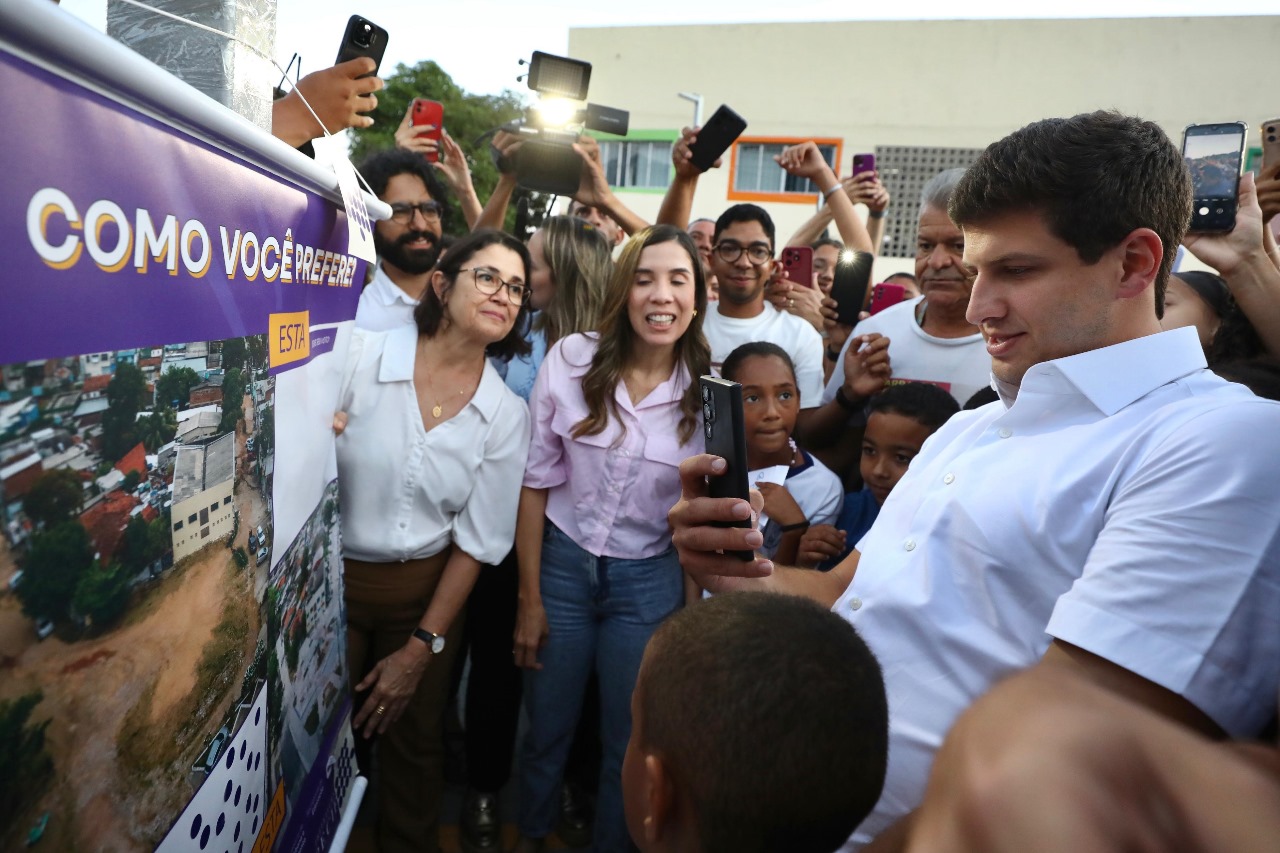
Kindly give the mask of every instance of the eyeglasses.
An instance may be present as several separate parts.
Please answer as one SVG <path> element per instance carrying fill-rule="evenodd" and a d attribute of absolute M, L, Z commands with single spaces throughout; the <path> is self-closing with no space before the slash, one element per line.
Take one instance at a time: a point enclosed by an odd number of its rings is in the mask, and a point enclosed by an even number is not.
<path fill-rule="evenodd" d="M 772 259 L 772 249 L 765 243 L 753 243 L 746 247 L 736 242 L 730 241 L 722 241 L 714 247 L 715 253 L 726 263 L 735 263 L 745 251 L 750 262 L 755 265 L 760 265 Z"/>
<path fill-rule="evenodd" d="M 443 208 L 438 202 L 431 201 L 416 203 L 394 203 L 390 205 L 392 211 L 391 220 L 401 224 L 408 224 L 412 222 L 415 212 L 420 212 L 426 221 L 436 221 L 440 219 Z"/>
<path fill-rule="evenodd" d="M 495 295 L 500 289 L 505 288 L 508 299 L 513 305 L 520 306 L 524 304 L 531 291 L 527 285 L 505 281 L 499 277 L 491 270 L 484 268 L 467 268 L 458 270 L 461 272 L 472 271 L 476 288 L 484 295 Z"/>

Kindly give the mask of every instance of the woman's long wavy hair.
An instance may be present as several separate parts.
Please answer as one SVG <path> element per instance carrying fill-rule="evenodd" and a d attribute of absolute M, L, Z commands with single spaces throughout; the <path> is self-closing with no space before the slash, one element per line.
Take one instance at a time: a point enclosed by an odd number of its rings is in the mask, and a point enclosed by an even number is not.
<path fill-rule="evenodd" d="M 700 424 L 701 402 L 698 377 L 710 372 L 710 347 L 702 331 L 702 321 L 707 305 L 707 283 L 693 239 L 683 230 L 669 225 L 656 225 L 636 233 L 625 246 L 617 263 L 605 294 L 605 311 L 598 328 L 599 340 L 591 365 L 582 380 L 582 387 L 589 414 L 573 428 L 573 437 L 598 434 L 604 430 L 611 417 L 620 420 L 615 397 L 615 391 L 630 363 L 637 335 L 631 325 L 629 313 L 629 299 L 643 250 L 651 246 L 671 241 L 677 242 L 689 257 L 691 273 L 694 277 L 696 314 L 675 345 L 675 360 L 686 368 L 690 381 L 681 398 L 680 443 L 687 444 Z"/>
<path fill-rule="evenodd" d="M 556 216 L 545 220 L 539 232 L 543 235 L 542 249 L 555 289 L 549 304 L 538 313 L 533 329 L 544 333 L 548 350 L 558 340 L 568 335 L 592 330 L 597 327 L 604 302 L 604 292 L 613 270 L 611 249 L 603 235 L 591 225 L 576 217 Z"/>

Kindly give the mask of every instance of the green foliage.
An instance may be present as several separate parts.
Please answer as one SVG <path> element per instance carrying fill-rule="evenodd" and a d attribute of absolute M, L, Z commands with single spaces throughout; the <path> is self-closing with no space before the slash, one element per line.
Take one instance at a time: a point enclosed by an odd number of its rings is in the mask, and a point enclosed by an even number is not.
<path fill-rule="evenodd" d="M 249 565 L 249 559 L 244 547 L 237 547 L 233 549 L 233 560 L 237 569 L 243 570 Z"/>
<path fill-rule="evenodd" d="M 155 560 L 172 549 L 171 514 L 166 511 L 158 518 L 148 524 L 147 528 L 149 560 Z"/>
<path fill-rule="evenodd" d="M 164 406 L 171 406 L 181 409 L 188 406 L 191 389 L 203 381 L 201 376 L 194 370 L 188 367 L 180 367 L 164 373 L 156 383 L 156 399 L 158 404 Z"/>
<path fill-rule="evenodd" d="M 25 574 L 17 592 L 23 604 L 23 612 L 34 618 L 65 619 L 81 577 L 93 562 L 93 546 L 83 526 L 77 522 L 69 521 L 57 525 L 33 537 L 25 566 Z"/>
<path fill-rule="evenodd" d="M 445 71 L 432 61 L 423 61 L 411 67 L 399 63 L 393 73 L 384 77 L 386 88 L 378 94 L 378 107 L 372 114 L 375 123 L 371 128 L 353 130 L 352 160 L 358 165 L 365 157 L 375 151 L 395 147 L 394 134 L 413 100 L 422 97 L 440 102 L 443 106 L 445 128 L 466 154 L 471 171 L 473 185 L 482 204 L 488 199 L 497 183 L 498 173 L 491 157 L 489 139 L 483 135 L 505 123 L 522 115 L 526 106 L 523 96 L 509 89 L 498 95 L 477 95 L 468 93 L 456 85 Z M 446 233 L 459 235 L 467 231 L 457 200 L 450 197 Z M 547 199 L 535 199 L 534 207 L 545 207 Z M 514 215 L 514 202 L 509 217 Z M 511 61 L 514 76 L 515 60 Z"/>
<path fill-rule="evenodd" d="M 219 434 L 235 431 L 237 423 L 244 417 L 243 400 L 243 390 L 244 380 L 240 369 L 232 368 L 225 371 L 223 383 L 222 416 L 218 430 Z"/>
<path fill-rule="evenodd" d="M 273 413 L 269 410 L 265 417 L 263 417 L 255 435 L 255 451 L 258 458 L 263 459 L 272 451 L 274 444 L 274 420 Z"/>
<path fill-rule="evenodd" d="M 45 473 L 34 483 L 23 502 L 23 510 L 32 521 L 49 527 L 77 516 L 83 506 L 84 488 L 79 475 L 70 469 L 56 469 Z"/>
<path fill-rule="evenodd" d="M 147 452 L 154 453 L 161 447 L 174 439 L 177 427 L 177 419 L 175 410 L 167 405 L 163 405 L 139 421 L 138 425 L 140 437 Z"/>
<path fill-rule="evenodd" d="M 141 475 L 135 470 L 126 471 L 122 484 L 122 488 L 125 492 L 132 493 L 137 487 L 141 481 Z"/>
<path fill-rule="evenodd" d="M 89 618 L 94 631 L 99 633 L 114 624 L 127 610 L 130 594 L 130 579 L 136 572 L 119 563 L 112 563 L 105 567 L 95 563 L 81 576 L 73 597 L 73 603 L 77 612 Z"/>
<path fill-rule="evenodd" d="M 36 691 L 12 700 L 0 702 L 0 767 L 4 768 L 0 775 L 0 826 L 8 827 L 28 805 L 39 798 L 52 777 L 53 763 L 44 746 L 45 733 L 49 720 L 32 726 L 28 724 L 32 712 L 42 700 L 42 692 Z"/>
<path fill-rule="evenodd" d="M 221 341 L 222 367 L 226 370 L 234 369 L 240 371 L 244 371 L 247 353 L 246 338 L 234 338 Z"/>
<path fill-rule="evenodd" d="M 148 523 L 142 519 L 141 514 L 131 518 L 127 525 L 118 550 L 118 556 L 121 563 L 135 574 L 147 566 L 154 557 L 151 552 L 152 546 Z"/>
<path fill-rule="evenodd" d="M 140 369 L 126 362 L 117 362 L 115 373 L 107 388 L 108 407 L 103 416 L 102 452 L 105 460 L 115 461 L 120 459 L 139 442 L 141 431 L 138 424 L 137 415 L 148 401 L 146 381 Z"/>

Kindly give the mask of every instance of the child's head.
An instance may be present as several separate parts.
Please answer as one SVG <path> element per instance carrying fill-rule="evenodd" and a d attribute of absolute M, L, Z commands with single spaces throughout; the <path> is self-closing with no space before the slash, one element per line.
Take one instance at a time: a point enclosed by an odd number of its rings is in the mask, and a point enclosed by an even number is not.
<path fill-rule="evenodd" d="M 800 397 L 792 361 L 786 351 L 774 344 L 766 342 L 751 342 L 737 347 L 725 360 L 721 369 L 722 378 L 742 384 L 744 428 L 748 449 L 748 464 L 753 470 L 771 464 L 786 464 L 791 458 L 790 440 L 800 407 Z"/>
<path fill-rule="evenodd" d="M 867 421 L 864 433 L 860 469 L 862 479 L 879 504 L 883 504 L 888 495 L 905 473 L 911 461 L 918 453 L 925 440 L 960 409 L 959 405 L 949 393 L 934 385 L 920 382 L 910 382 L 888 387 L 872 398 L 867 407 Z"/>
<path fill-rule="evenodd" d="M 659 628 L 648 644 L 632 699 L 632 734 L 621 773 L 628 829 L 643 851 L 692 849 L 715 853 L 788 850 L 800 853 L 837 850 L 875 805 L 882 790 L 887 756 L 887 707 L 881 670 L 874 656 L 849 623 L 817 603 L 797 597 L 756 593 L 731 593 L 700 602 L 676 613 Z"/>

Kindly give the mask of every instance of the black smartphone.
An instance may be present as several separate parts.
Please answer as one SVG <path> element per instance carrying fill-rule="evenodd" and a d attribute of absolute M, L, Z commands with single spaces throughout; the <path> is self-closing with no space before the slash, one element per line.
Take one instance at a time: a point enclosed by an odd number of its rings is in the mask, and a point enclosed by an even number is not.
<path fill-rule="evenodd" d="M 359 15 L 352 15 L 349 19 L 335 63 L 339 64 L 361 56 L 368 56 L 376 62 L 374 71 L 362 76 L 375 76 L 384 54 L 388 40 L 388 34 L 386 30 Z"/>
<path fill-rule="evenodd" d="M 834 272 L 831 296 L 837 303 L 837 322 L 843 325 L 854 326 L 858 323 L 858 317 L 867 299 L 874 256 L 868 253 L 849 250 L 843 250 L 838 257 Z"/>
<path fill-rule="evenodd" d="M 1238 190 L 1247 127 L 1244 121 L 1214 124 L 1189 125 L 1184 132 L 1183 156 L 1191 175 L 1193 188 L 1193 204 L 1190 231 L 1195 233 L 1212 232 L 1230 232 L 1234 228 L 1237 210 Z"/>
<path fill-rule="evenodd" d="M 703 376 L 699 378 L 702 400 L 703 422 L 706 451 L 725 460 L 728 466 L 723 474 L 707 478 L 709 495 L 715 498 L 738 498 L 749 501 L 748 468 L 741 387 L 738 383 L 711 376 Z M 716 526 L 750 528 L 750 519 L 731 522 L 718 522 Z M 752 550 L 726 552 L 744 561 L 753 560 L 755 556 Z"/>
<path fill-rule="evenodd" d="M 747 127 L 746 121 L 738 114 L 726 105 L 721 105 L 698 132 L 696 140 L 691 147 L 691 162 L 701 171 L 705 172 L 713 166 L 716 160 L 723 155 Z"/>

